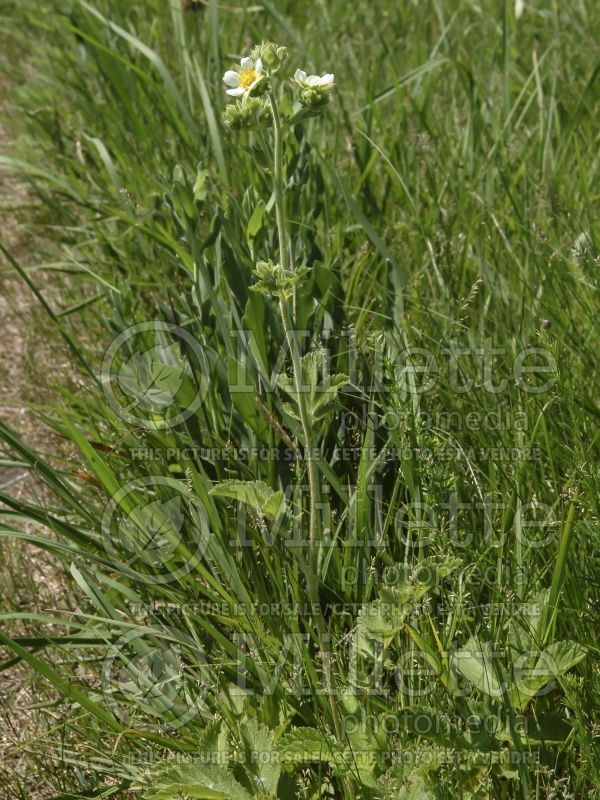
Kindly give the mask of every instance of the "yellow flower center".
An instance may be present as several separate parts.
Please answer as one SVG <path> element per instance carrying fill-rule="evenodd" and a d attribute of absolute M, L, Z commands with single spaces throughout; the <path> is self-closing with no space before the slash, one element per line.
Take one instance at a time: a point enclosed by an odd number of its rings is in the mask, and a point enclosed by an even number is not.
<path fill-rule="evenodd" d="M 241 70 L 239 78 L 240 86 L 247 91 L 256 79 L 257 77 L 256 69 L 252 68 Z"/>

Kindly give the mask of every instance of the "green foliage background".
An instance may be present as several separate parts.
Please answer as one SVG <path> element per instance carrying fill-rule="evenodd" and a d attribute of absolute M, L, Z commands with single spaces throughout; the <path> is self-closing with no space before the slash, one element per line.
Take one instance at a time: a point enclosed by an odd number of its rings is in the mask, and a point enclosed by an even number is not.
<path fill-rule="evenodd" d="M 115 796 L 147 783 L 145 764 L 216 752 L 227 762 L 217 778 L 185 763 L 150 781 L 156 797 L 336 796 L 437 797 L 550 797 L 557 780 L 567 796 L 595 798 L 599 782 L 598 559 L 598 271 L 600 10 L 595 2 L 526 2 L 519 16 L 512 3 L 468 0 L 197 3 L 183 13 L 179 0 L 28 1 L 1 5 L 18 119 L 19 144 L 1 163 L 28 182 L 45 251 L 13 266 L 45 303 L 37 278 L 46 269 L 64 277 L 65 307 L 45 309 L 72 354 L 75 373 L 55 409 L 38 409 L 42 420 L 77 447 L 76 465 L 55 453 L 38 453 L 4 424 L 5 460 L 31 468 L 49 487 L 53 500 L 38 505 L 1 494 L 0 536 L 30 540 L 64 560 L 72 575 L 78 613 L 68 617 L 27 614 L 30 636 L 6 638 L 4 669 L 24 660 L 58 691 L 61 741 L 37 743 L 39 754 L 62 768 L 48 770 L 48 787 L 56 797 Z M 343 332 L 352 331 L 358 343 L 360 380 L 345 387 L 315 426 L 327 463 L 321 477 L 331 488 L 331 537 L 320 575 L 321 602 L 347 604 L 355 611 L 326 617 L 343 710 L 364 722 L 362 736 L 336 741 L 326 698 L 293 690 L 297 665 L 315 689 L 322 664 L 309 618 L 258 614 L 256 604 L 297 602 L 303 595 L 303 566 L 292 550 L 265 535 L 273 519 L 270 497 L 303 476 L 292 465 L 273 461 L 168 455 L 201 447 L 230 454 L 236 448 L 283 447 L 275 420 L 293 438 L 299 435 L 283 388 L 264 389 L 284 339 L 276 304 L 251 291 L 255 261 L 277 256 L 270 169 L 253 137 L 224 130 L 222 73 L 237 58 L 266 37 L 288 46 L 290 65 L 336 74 L 336 95 L 325 116 L 297 130 L 287 154 L 288 202 L 295 262 L 312 268 L 298 295 L 297 322 L 316 346 L 329 343 L 335 373 L 351 371 Z M 165 584 L 117 570 L 107 554 L 99 522 L 108 501 L 125 484 L 158 475 L 184 486 L 203 508 L 214 536 L 208 552 L 180 582 Z M 141 430 L 108 406 L 99 381 L 103 353 L 121 331 L 148 320 L 177 324 L 201 343 L 202 359 L 189 358 L 192 389 L 210 375 L 198 414 L 172 430 Z M 131 659 L 166 643 L 184 655 L 184 680 L 197 687 L 212 670 L 206 711 L 174 727 L 174 709 L 152 691 L 141 703 L 102 692 L 101 664 L 124 635 L 143 631 Z M 555 365 L 547 392 L 524 391 L 513 375 L 514 358 L 526 348 L 542 348 Z M 523 700 L 513 680 L 518 655 L 533 650 L 552 653 L 553 669 L 541 675 L 542 696 Z M 395 367 L 411 347 L 430 353 L 439 370 L 428 392 L 411 393 Z M 359 680 L 368 681 L 370 660 L 381 646 L 387 697 L 353 692 L 346 648 L 351 635 L 357 643 Z M 400 659 L 426 667 L 409 697 L 393 689 L 393 665 Z M 280 773 L 247 765 L 253 742 L 297 765 Z M 393 414 L 401 423 L 389 433 L 367 424 L 344 434 L 338 420 L 350 411 L 360 419 Z M 252 382 L 246 393 L 230 391 L 239 356 L 234 343 L 249 330 L 253 343 L 243 355 Z M 529 546 L 523 536 L 523 504 L 546 510 L 537 535 L 546 546 Z M 196 519 L 185 518 L 185 548 L 173 553 L 173 568 L 184 565 L 202 537 Z M 355 754 L 391 751 L 413 754 L 402 766 L 374 768 Z M 231 695 L 243 638 L 249 701 Z M 251 547 L 233 545 L 240 503 L 249 512 Z M 466 731 L 465 721 L 476 714 L 500 719 L 496 732 Z M 502 425 L 466 425 L 468 413 L 499 415 Z M 205 612 L 197 603 L 242 605 L 246 613 Z M 300 634 L 298 652 L 281 666 L 282 642 Z M 402 581 L 391 588 L 380 579 L 386 567 L 398 568 Z M 451 497 L 464 506 L 453 534 L 448 509 Z M 354 448 L 355 457 L 339 463 L 331 458 L 336 446 Z M 262 496 L 249 498 L 239 481 L 261 481 Z M 497 455 L 503 450 L 535 449 L 535 459 Z M 74 665 L 84 656 L 91 669 L 86 679 L 75 678 Z M 437 523 L 414 516 L 418 503 L 434 510 Z M 395 535 L 396 515 L 405 514 L 408 539 Z M 401 721 L 392 734 L 380 728 L 386 713 Z M 172 496 L 158 488 L 151 495 L 159 510 Z M 449 746 L 461 754 L 456 763 L 444 763 L 441 752 Z M 519 755 L 517 767 L 497 763 L 505 752 Z M 144 447 L 158 454 L 151 461 L 131 456 Z M 419 714 L 433 725 L 429 736 L 414 721 Z M 175 620 L 159 607 L 166 602 L 180 609 Z M 304 511 L 290 509 L 281 530 Z M 9 623 L 21 612 L 8 607 L 2 617 Z M 499 697 L 493 687 L 505 681 L 511 690 Z M 518 732 L 517 714 L 526 716 L 526 734 Z M 371 483 L 383 487 L 380 502 L 369 491 Z M 382 369 L 389 392 L 372 379 Z"/>

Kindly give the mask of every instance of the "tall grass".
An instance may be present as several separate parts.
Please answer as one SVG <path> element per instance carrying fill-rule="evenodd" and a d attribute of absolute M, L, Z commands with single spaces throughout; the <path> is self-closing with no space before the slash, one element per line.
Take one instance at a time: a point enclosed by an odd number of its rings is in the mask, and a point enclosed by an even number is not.
<path fill-rule="evenodd" d="M 3 12 L 15 47 L 29 50 L 27 81 L 18 92 L 22 129 L 19 151 L 1 161 L 27 181 L 38 200 L 36 223 L 47 233 L 48 257 L 27 268 L 6 252 L 11 267 L 25 279 L 73 353 L 81 388 L 63 387 L 57 408 L 39 408 L 40 419 L 74 447 L 74 457 L 36 450 L 5 424 L 0 427 L 6 454 L 48 484 L 53 500 L 44 504 L 0 494 L 0 536 L 32 543 L 65 562 L 80 600 L 75 614 L 6 611 L 4 621 L 27 620 L 28 637 L 1 635 L 6 670 L 23 661 L 60 696 L 60 739 L 35 746 L 62 766 L 44 788 L 62 797 L 117 796 L 142 789 L 148 797 L 556 797 L 594 797 L 599 783 L 598 757 L 598 383 L 594 373 L 597 344 L 598 11 L 593 3 L 528 3 L 520 16 L 509 2 L 321 3 L 191 4 L 100 0 L 9 4 Z M 295 128 L 286 153 L 286 198 L 293 260 L 311 270 L 296 292 L 293 324 L 303 345 L 314 407 L 322 537 L 317 557 L 316 608 L 309 584 L 306 433 L 293 409 L 291 365 L 276 299 L 252 291 L 256 261 L 275 257 L 278 249 L 271 166 L 255 134 L 231 134 L 222 126 L 222 70 L 265 37 L 288 45 L 291 64 L 336 72 L 336 97 L 325 115 Z M 80 302 L 62 309 L 49 306 L 35 278 L 44 269 L 63 270 L 79 288 Z M 336 396 L 327 382 L 340 373 L 348 378 Z"/>

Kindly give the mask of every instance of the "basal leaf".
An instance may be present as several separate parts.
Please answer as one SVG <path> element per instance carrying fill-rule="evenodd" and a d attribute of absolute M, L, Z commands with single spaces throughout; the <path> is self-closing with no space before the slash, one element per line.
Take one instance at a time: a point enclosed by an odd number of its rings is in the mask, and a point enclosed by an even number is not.
<path fill-rule="evenodd" d="M 503 693 L 503 688 L 496 676 L 493 663 L 493 659 L 498 657 L 498 654 L 493 652 L 490 642 L 483 642 L 473 636 L 465 646 L 454 653 L 451 660 L 454 667 L 474 686 L 486 695 L 493 697 L 498 697 Z"/>
<path fill-rule="evenodd" d="M 150 777 L 152 785 L 146 790 L 145 796 L 146 800 L 180 800 L 184 798 L 192 798 L 196 800 L 251 800 L 251 796 L 234 778 L 227 768 L 220 766 L 215 766 L 198 761 L 184 764 L 179 764 L 159 771 Z"/>
<path fill-rule="evenodd" d="M 283 763 L 306 764 L 320 762 L 334 765 L 340 762 L 340 757 L 335 755 L 336 751 L 334 743 L 322 732 L 313 728 L 296 728 L 282 738 L 278 745 L 277 750 Z"/>
<path fill-rule="evenodd" d="M 282 491 L 275 492 L 265 483 L 261 481 L 228 481 L 215 485 L 209 493 L 216 496 L 228 497 L 248 505 L 258 512 L 269 518 L 274 519 L 287 509 Z"/>

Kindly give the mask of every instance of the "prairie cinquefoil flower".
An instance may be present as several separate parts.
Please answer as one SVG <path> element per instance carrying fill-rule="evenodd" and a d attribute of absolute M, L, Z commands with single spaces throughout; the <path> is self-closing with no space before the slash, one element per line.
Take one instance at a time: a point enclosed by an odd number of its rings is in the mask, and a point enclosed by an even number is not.
<path fill-rule="evenodd" d="M 327 93 L 334 87 L 335 83 L 334 73 L 327 73 L 322 76 L 314 75 L 309 75 L 303 70 L 297 69 L 294 75 L 294 79 L 301 89 L 307 89 L 314 90 L 321 93 Z"/>
<path fill-rule="evenodd" d="M 316 75 L 309 75 L 303 70 L 297 69 L 294 75 L 294 79 L 300 90 L 300 101 L 307 113 L 314 116 L 319 114 L 329 101 L 331 91 L 334 87 L 334 75 L 328 72 L 322 76 Z"/>
<path fill-rule="evenodd" d="M 224 83 L 228 87 L 226 90 L 227 94 L 234 97 L 241 97 L 245 95 L 255 93 L 258 88 L 266 79 L 263 70 L 263 64 L 260 58 L 255 60 L 250 57 L 246 57 L 241 59 L 240 65 L 234 69 L 226 71 L 223 78 Z"/>

